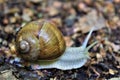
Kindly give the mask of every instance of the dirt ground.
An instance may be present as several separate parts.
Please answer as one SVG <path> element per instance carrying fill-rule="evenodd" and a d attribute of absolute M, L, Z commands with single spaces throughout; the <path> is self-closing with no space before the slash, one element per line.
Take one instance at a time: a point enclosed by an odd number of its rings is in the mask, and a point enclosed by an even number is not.
<path fill-rule="evenodd" d="M 0 80 L 104 80 L 116 78 L 115 80 L 120 80 L 120 26 L 120 0 L 0 0 Z M 30 64 L 28 65 L 30 66 L 19 66 L 20 63 L 13 61 L 16 56 L 13 51 L 15 51 L 13 49 L 14 41 L 17 35 L 17 32 L 20 30 L 21 26 L 27 23 L 33 21 L 40 20 L 43 19 L 50 19 L 54 21 L 58 24 L 58 28 L 62 33 L 67 47 L 76 47 L 81 46 L 84 40 L 88 33 L 92 28 L 93 27 L 95 27 L 95 31 L 93 32 L 88 44 L 89 45 L 96 41 L 100 41 L 99 42 L 89 50 L 89 54 L 90 58 L 82 67 L 76 69 L 68 70 L 63 70 L 52 68 L 53 69 L 48 69 L 32 70 Z"/>

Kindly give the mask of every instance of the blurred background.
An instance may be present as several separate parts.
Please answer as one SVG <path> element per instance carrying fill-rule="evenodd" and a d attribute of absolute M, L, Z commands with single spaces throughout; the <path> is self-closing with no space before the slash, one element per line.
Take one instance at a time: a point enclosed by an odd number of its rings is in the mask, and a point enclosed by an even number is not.
<path fill-rule="evenodd" d="M 120 64 L 119 66 L 120 61 L 119 57 L 120 55 L 116 53 L 120 53 L 120 4 L 120 0 L 0 0 L 0 50 L 10 49 L 13 40 L 15 39 L 15 35 L 22 25 L 24 25 L 28 22 L 43 19 L 51 19 L 57 22 L 58 24 L 58 28 L 62 33 L 66 42 L 67 47 L 68 46 L 80 46 L 83 42 L 86 36 L 91 29 L 92 27 L 96 27 L 94 32 L 89 43 L 90 44 L 95 41 L 98 40 L 102 40 L 104 39 L 108 41 L 104 43 L 104 41 L 92 50 L 90 51 L 99 54 L 90 55 L 93 61 L 94 62 L 90 64 L 95 64 L 91 67 L 84 67 L 79 69 L 67 71 L 63 71 L 55 69 L 49 70 L 43 70 L 43 73 L 46 75 L 43 80 L 53 78 L 50 80 L 86 80 L 86 76 L 90 76 L 89 77 L 90 80 L 94 80 L 97 78 L 100 80 L 106 79 L 117 76 L 120 76 Z M 109 55 L 110 51 L 108 46 L 110 46 L 112 50 L 112 53 L 115 53 L 114 55 L 110 53 Z M 102 45 L 102 48 L 98 47 L 98 46 Z M 112 60 L 113 58 L 114 62 L 110 60 Z M 80 73 L 83 71 L 83 74 Z M 26 76 L 27 75 L 22 75 L 22 76 Z M 32 77 L 28 77 L 28 79 L 30 78 Z M 26 78 L 24 77 L 21 79 Z M 47 74 L 45 74 L 46 71 Z M 102 70 L 101 68 L 102 65 Z"/>
<path fill-rule="evenodd" d="M 4 39 L 11 42 L 12 39 L 15 34 L 15 31 L 19 30 L 19 26 L 20 27 L 26 23 L 32 21 L 41 19 L 45 18 L 46 19 L 53 19 L 59 23 L 58 26 L 59 30 L 60 29 L 64 36 L 72 36 L 72 38 L 75 38 L 81 35 L 81 34 L 78 33 L 86 33 L 92 28 L 90 27 L 96 26 L 96 30 L 98 30 L 102 28 L 108 28 L 109 30 L 119 28 L 120 24 L 120 0 L 26 0 L 28 1 L 22 0 L 0 0 L 0 43 L 2 38 L 3 39 Z M 65 39 L 68 39 L 68 37 L 65 37 Z M 6 41 L 3 42 L 6 43 Z M 72 46 L 70 45 L 69 45 L 67 46 Z"/>

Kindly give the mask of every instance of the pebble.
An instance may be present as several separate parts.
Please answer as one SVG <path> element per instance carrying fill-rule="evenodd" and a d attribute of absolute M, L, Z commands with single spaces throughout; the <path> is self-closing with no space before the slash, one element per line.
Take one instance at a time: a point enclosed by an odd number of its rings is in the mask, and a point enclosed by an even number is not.
<path fill-rule="evenodd" d="M 115 9 L 113 4 L 109 2 L 106 2 L 106 4 L 104 8 L 103 7 L 103 12 L 107 17 L 108 15 L 110 19 L 111 18 L 115 15 Z"/>
<path fill-rule="evenodd" d="M 9 25 L 5 27 L 4 30 L 6 33 L 11 34 L 13 33 L 13 26 Z"/>
<path fill-rule="evenodd" d="M 65 23 L 67 27 L 72 27 L 73 23 L 74 24 L 76 17 L 75 15 L 71 15 L 69 16 L 65 19 Z"/>
<path fill-rule="evenodd" d="M 33 10 L 28 8 L 25 8 L 23 11 L 23 13 L 28 15 L 28 16 L 32 17 L 34 14 Z"/>
<path fill-rule="evenodd" d="M 97 0 L 93 2 L 93 0 L 79 0 L 75 1 L 69 0 L 54 0 L 56 1 L 48 0 L 49 1 L 45 0 L 13 0 L 15 1 L 9 0 L 0 0 L 0 11 L 1 9 L 0 15 L 1 13 L 0 20 L 0 49 L 4 49 L 5 50 L 8 44 L 12 42 L 8 40 L 10 39 L 14 39 L 15 34 L 13 34 L 15 30 L 16 33 L 18 28 L 19 29 L 21 25 L 29 21 L 31 21 L 43 18 L 51 19 L 58 24 L 58 28 L 63 32 L 65 36 L 69 36 L 66 40 L 67 46 L 73 46 L 74 44 L 79 45 L 80 45 L 80 41 L 81 43 L 83 39 L 80 39 L 81 33 L 86 33 L 90 31 L 91 27 L 95 26 L 94 23 L 97 22 L 97 30 L 101 29 L 106 26 L 111 29 L 118 29 L 118 30 L 112 34 L 117 33 L 114 35 L 118 34 L 117 31 L 119 32 L 119 31 L 118 27 L 120 26 L 120 20 L 119 16 L 120 10 L 120 5 L 119 7 L 120 0 Z M 54 80 L 54 79 L 59 80 L 59 79 L 68 80 L 80 80 L 80 79 L 84 80 L 89 77 L 84 75 L 89 75 L 83 71 L 86 71 L 86 69 L 84 70 L 85 67 L 82 68 L 76 70 L 78 70 L 78 72 L 77 72 L 73 70 L 64 71 L 56 69 L 52 69 L 48 70 L 43 74 L 47 75 L 43 78 L 42 78 L 35 73 L 32 73 L 35 71 L 26 72 L 24 69 L 20 70 L 20 67 L 17 71 L 20 79 L 29 80 L 33 79 L 34 80 L 49 80 L 50 78 Z M 11 58 L 11 63 L 21 66 L 19 63 L 19 60 L 13 60 L 13 62 Z M 77 41 L 75 44 L 74 42 L 71 38 L 72 34 L 75 40 L 77 37 Z M 0 62 L 4 63 L 4 57 L 0 57 Z M 96 74 L 92 74 L 94 73 L 90 71 L 90 74 L 96 77 Z M 100 54 L 96 56 L 99 58 L 101 58 Z M 107 59 L 110 59 L 113 57 L 110 58 L 110 53 Z M 119 37 L 115 38 L 119 41 Z M 104 76 L 108 76 L 107 77 L 110 75 L 105 74 Z M 88 80 L 93 80 L 94 78 L 90 77 L 92 78 Z M 12 46 L 13 50 L 14 52 L 14 48 Z M 103 75 L 103 74 L 101 71 L 101 75 Z M 112 27 L 116 26 L 115 27 L 115 28 Z M 7 53 L 10 51 L 6 52 Z"/>
<path fill-rule="evenodd" d="M 9 22 L 7 18 L 4 18 L 3 20 L 3 24 L 7 25 Z"/>
<path fill-rule="evenodd" d="M 53 7 L 49 7 L 48 10 L 49 16 L 54 16 L 58 14 L 60 12 L 55 8 Z"/>
<path fill-rule="evenodd" d="M 8 44 L 8 43 L 5 39 L 2 43 L 3 46 L 7 46 Z"/>
<path fill-rule="evenodd" d="M 6 79 L 13 80 L 17 80 L 19 79 L 15 79 L 17 78 L 13 75 L 12 70 L 7 70 L 1 74 L 0 77 L 1 80 L 8 80 Z"/>
<path fill-rule="evenodd" d="M 22 19 L 25 21 L 31 21 L 31 19 L 29 15 L 25 13 L 22 15 Z"/>
<path fill-rule="evenodd" d="M 53 3 L 53 7 L 60 9 L 62 6 L 62 2 L 58 1 L 54 1 Z"/>
<path fill-rule="evenodd" d="M 10 23 L 15 23 L 16 21 L 16 17 L 10 17 Z"/>
<path fill-rule="evenodd" d="M 17 73 L 20 73 L 18 74 L 20 79 L 27 80 L 40 80 L 42 77 L 38 75 L 34 72 L 21 70 Z"/>

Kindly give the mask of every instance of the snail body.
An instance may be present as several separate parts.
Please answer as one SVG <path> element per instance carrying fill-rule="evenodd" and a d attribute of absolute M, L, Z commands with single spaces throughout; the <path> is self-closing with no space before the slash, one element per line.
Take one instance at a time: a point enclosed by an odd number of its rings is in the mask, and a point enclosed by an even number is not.
<path fill-rule="evenodd" d="M 77 68 L 79 68 L 84 65 L 87 61 L 89 57 L 88 51 L 95 43 L 93 45 L 86 48 L 88 41 L 93 31 L 93 29 L 92 28 L 88 35 L 83 44 L 81 47 L 66 47 L 65 42 L 63 38 L 62 33 L 57 29 L 56 25 L 53 21 L 44 20 L 40 21 L 34 21 L 27 24 L 19 30 L 16 36 L 16 41 L 15 39 L 17 55 L 19 56 L 26 61 L 32 62 L 30 63 L 34 65 L 37 64 L 39 65 L 39 69 L 50 68 L 55 68 L 63 70 L 67 70 Z"/>
<path fill-rule="evenodd" d="M 82 53 L 84 52 L 84 49 L 82 47 L 76 48 L 75 49 L 71 47 L 67 47 L 66 50 L 63 55 L 60 55 L 62 56 L 58 58 L 58 59 L 50 61 L 40 60 L 38 61 L 39 65 L 40 66 L 36 68 L 39 69 L 43 69 L 47 68 L 45 69 L 55 68 L 63 70 L 67 70 L 79 68 L 83 66 L 87 61 L 88 57 L 89 57 L 87 53 L 86 55 Z M 34 64 L 33 67 L 34 70 L 34 66 L 37 64 Z M 82 49 L 83 51 L 81 51 Z"/>

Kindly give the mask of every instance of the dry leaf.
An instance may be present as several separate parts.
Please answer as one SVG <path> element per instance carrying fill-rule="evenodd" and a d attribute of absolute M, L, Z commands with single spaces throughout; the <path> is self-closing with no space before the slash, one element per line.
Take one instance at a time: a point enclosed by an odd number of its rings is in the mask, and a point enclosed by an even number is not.
<path fill-rule="evenodd" d="M 118 52 L 120 49 L 120 45 L 117 45 L 111 42 L 106 40 L 105 43 L 107 45 L 111 46 L 113 49 L 113 51 Z"/>
<path fill-rule="evenodd" d="M 105 27 L 106 23 L 105 22 L 104 16 L 103 18 L 102 14 L 98 14 L 96 10 L 91 10 L 87 15 L 82 17 L 82 18 L 79 19 L 79 22 L 76 27 L 77 27 L 84 33 L 89 32 L 93 26 L 94 28 L 95 26 L 95 30 L 98 30 L 104 27 Z"/>
<path fill-rule="evenodd" d="M 69 47 L 73 45 L 74 43 L 74 42 L 69 36 L 65 36 L 67 37 L 64 37 L 66 44 L 67 47 Z"/>
<path fill-rule="evenodd" d="M 98 63 L 99 61 L 103 61 L 103 58 L 101 54 L 97 53 L 96 55 Z"/>
<path fill-rule="evenodd" d="M 113 75 L 118 72 L 118 71 L 111 69 L 109 69 L 109 73 Z"/>

